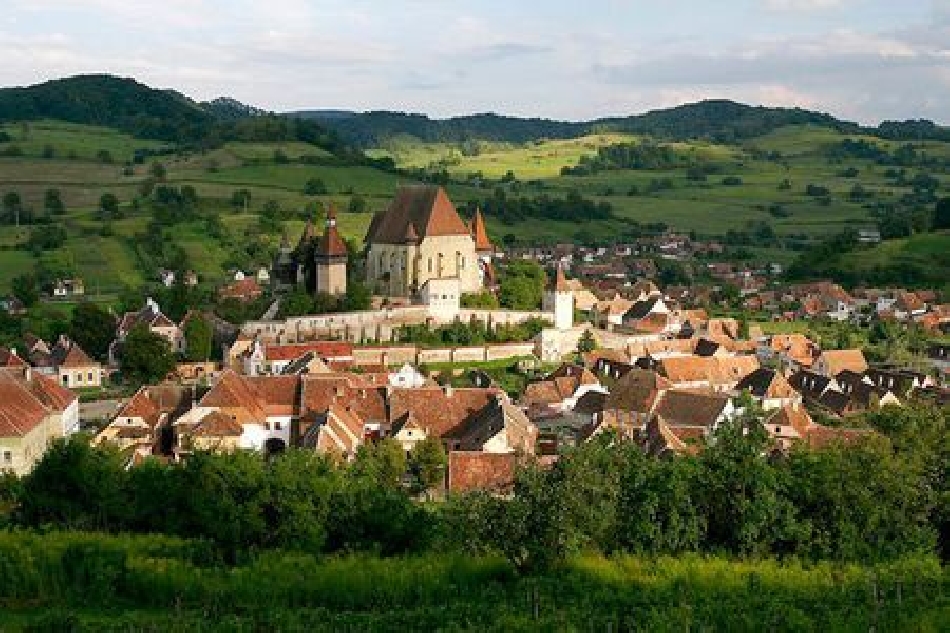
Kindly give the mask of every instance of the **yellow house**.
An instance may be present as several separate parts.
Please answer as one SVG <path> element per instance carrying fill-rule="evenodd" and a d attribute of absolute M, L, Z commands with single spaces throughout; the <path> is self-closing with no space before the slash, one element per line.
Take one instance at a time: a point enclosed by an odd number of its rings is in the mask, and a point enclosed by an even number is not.
<path fill-rule="evenodd" d="M 51 441 L 64 436 L 67 426 L 72 426 L 71 417 L 78 417 L 78 400 L 76 396 L 47 377 L 34 373 L 28 368 L 0 369 L 0 471 L 9 471 L 21 476 L 28 474 L 42 457 Z"/>

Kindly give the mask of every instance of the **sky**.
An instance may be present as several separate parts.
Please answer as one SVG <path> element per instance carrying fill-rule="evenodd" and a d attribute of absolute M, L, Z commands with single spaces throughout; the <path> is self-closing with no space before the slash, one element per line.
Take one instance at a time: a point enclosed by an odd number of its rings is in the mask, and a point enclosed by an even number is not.
<path fill-rule="evenodd" d="M 0 9 L 0 86 L 25 85 L 80 73 L 106 72 L 135 78 L 153 87 L 173 88 L 201 101 L 224 95 L 273 111 L 304 109 L 403 110 L 443 117 L 480 112 L 574 120 L 629 114 L 710 98 L 726 98 L 752 104 L 805 107 L 863 123 L 922 117 L 950 125 L 950 0 L 149 0 L 4 0 Z"/>

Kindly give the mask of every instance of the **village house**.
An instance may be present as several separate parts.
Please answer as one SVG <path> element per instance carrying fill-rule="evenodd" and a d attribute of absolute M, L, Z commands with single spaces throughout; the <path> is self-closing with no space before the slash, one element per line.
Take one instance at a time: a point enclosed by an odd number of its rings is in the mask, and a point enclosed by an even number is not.
<path fill-rule="evenodd" d="M 53 283 L 50 295 L 55 299 L 66 299 L 76 297 L 84 296 L 85 292 L 84 284 L 82 279 L 77 278 L 75 279 L 58 279 Z"/>
<path fill-rule="evenodd" d="M 160 306 L 149 296 L 144 307 L 139 312 L 128 312 L 123 315 L 117 327 L 116 336 L 109 349 L 109 361 L 111 365 L 118 365 L 118 352 L 127 335 L 135 326 L 142 325 L 154 334 L 161 336 L 167 340 L 172 350 L 177 353 L 184 353 L 186 348 L 186 341 L 181 327 L 162 313 Z"/>
<path fill-rule="evenodd" d="M 301 366 L 305 365 L 309 368 L 318 359 L 327 367 L 333 369 L 342 369 L 353 365 L 353 344 L 342 341 L 313 341 L 304 343 L 268 344 L 256 337 L 251 343 L 237 358 L 240 364 L 242 373 L 247 376 L 270 375 L 278 375 L 286 372 L 290 366 L 298 373 Z"/>
<path fill-rule="evenodd" d="M 248 303 L 256 300 L 262 296 L 263 292 L 263 288 L 256 278 L 252 276 L 245 276 L 242 271 L 237 271 L 234 276 L 234 281 L 225 285 L 218 289 L 218 297 L 222 300 L 233 300 L 244 303 Z"/>
<path fill-rule="evenodd" d="M 820 353 L 820 347 L 804 335 L 797 333 L 789 334 L 774 334 L 756 348 L 756 353 L 762 362 L 769 362 L 774 361 L 785 373 L 793 373 L 799 370 L 811 368 L 815 360 Z"/>
<path fill-rule="evenodd" d="M 777 409 L 787 406 L 797 406 L 802 404 L 803 398 L 801 394 L 797 392 L 781 373 L 773 369 L 760 367 L 743 378 L 735 387 L 735 394 L 747 393 L 766 411 Z"/>
<path fill-rule="evenodd" d="M 196 391 L 192 388 L 173 385 L 142 386 L 131 398 L 121 405 L 108 424 L 93 439 L 94 444 L 99 445 L 107 443 L 116 446 L 131 456 L 172 455 L 175 448 L 175 441 L 172 425 L 177 418 L 192 408 L 196 397 Z"/>
<path fill-rule="evenodd" d="M 513 453 L 534 454 L 537 430 L 521 410 L 510 402 L 504 392 L 497 389 L 423 387 L 419 389 L 392 389 L 389 399 L 389 418 L 392 437 L 408 450 L 417 442 L 431 436 L 440 438 L 448 451 L 482 451 L 492 453 Z"/>
<path fill-rule="evenodd" d="M 538 408 L 547 408 L 559 411 L 564 411 L 573 409 L 579 399 L 587 393 L 593 391 L 607 393 L 606 389 L 602 387 L 596 376 L 589 369 L 577 365 L 565 364 L 541 380 L 535 381 L 527 385 L 521 401 L 522 406 L 527 409 Z"/>
<path fill-rule="evenodd" d="M 821 448 L 835 442 L 849 444 L 874 434 L 870 429 L 862 429 L 838 427 L 828 427 L 815 423 L 812 418 L 803 406 L 786 405 L 773 411 L 764 421 L 764 427 L 770 436 L 776 449 L 781 452 L 785 452 L 792 448 L 796 443 L 801 442 L 812 448 Z"/>
<path fill-rule="evenodd" d="M 760 367 L 759 362 L 756 356 L 701 357 L 694 356 L 673 356 L 659 360 L 657 364 L 657 371 L 671 382 L 674 387 L 682 389 L 693 388 L 707 388 L 716 391 L 726 392 L 734 390 L 741 380 Z"/>
<path fill-rule="evenodd" d="M 831 377 L 835 377 L 843 371 L 848 370 L 862 375 L 867 369 L 868 365 L 861 349 L 846 349 L 844 350 L 825 350 L 820 353 L 813 366 L 813 370 L 821 374 Z"/>
<path fill-rule="evenodd" d="M 70 435 L 79 429 L 79 413 L 77 396 L 50 378 L 36 373 L 27 366 L 17 365 L 0 368 L 0 472 L 11 472 L 19 477 L 28 474 L 45 453 L 52 440 Z"/>
<path fill-rule="evenodd" d="M 60 336 L 55 345 L 51 346 L 43 340 L 28 334 L 25 338 L 27 346 L 29 364 L 38 372 L 55 378 L 59 383 L 68 388 L 98 388 L 102 385 L 103 371 L 101 364 L 89 357 L 80 346 L 65 335 Z"/>

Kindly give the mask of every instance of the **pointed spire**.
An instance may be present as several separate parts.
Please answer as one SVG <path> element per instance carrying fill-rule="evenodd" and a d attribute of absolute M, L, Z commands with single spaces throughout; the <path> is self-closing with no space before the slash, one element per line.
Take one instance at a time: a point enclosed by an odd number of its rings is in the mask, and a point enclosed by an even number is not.
<path fill-rule="evenodd" d="M 413 224 L 410 221 L 407 225 L 405 236 L 405 242 L 414 244 L 418 242 L 418 234 Z"/>
<path fill-rule="evenodd" d="M 556 266 L 556 270 L 554 282 L 552 286 L 552 289 L 557 292 L 566 292 L 570 290 L 563 269 L 561 262 L 558 262 Z"/>
<path fill-rule="evenodd" d="M 471 229 L 477 252 L 492 252 L 494 248 L 489 239 L 487 233 L 485 222 L 479 207 L 476 207 L 475 214 L 472 222 Z"/>

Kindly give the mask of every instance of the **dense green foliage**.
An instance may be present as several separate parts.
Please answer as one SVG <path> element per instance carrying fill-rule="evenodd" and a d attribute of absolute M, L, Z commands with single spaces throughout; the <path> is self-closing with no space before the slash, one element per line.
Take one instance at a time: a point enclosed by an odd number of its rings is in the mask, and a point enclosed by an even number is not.
<path fill-rule="evenodd" d="M 94 449 L 79 441 L 56 443 L 23 481 L 13 519 L 22 526 L 162 533 L 209 539 L 230 563 L 260 548 L 296 549 L 314 554 L 360 550 L 393 555 L 435 548 L 500 553 L 524 573 L 547 569 L 573 554 L 588 551 L 679 555 L 688 552 L 720 553 L 738 557 L 791 556 L 805 559 L 875 562 L 937 552 L 949 556 L 950 437 L 947 412 L 936 409 L 884 409 L 867 420 L 883 433 L 850 446 L 834 445 L 818 450 L 796 449 L 780 459 L 768 454 L 768 434 L 750 415 L 722 427 L 711 444 L 697 456 L 662 461 L 645 456 L 640 447 L 602 435 L 567 454 L 549 469 L 529 466 L 521 471 L 508 500 L 477 492 L 452 498 L 444 506 L 424 507 L 411 500 L 411 489 L 431 489 L 444 463 L 438 451 L 418 449 L 407 463 L 405 452 L 392 439 L 362 447 L 351 464 L 339 464 L 324 455 L 294 450 L 264 460 L 252 452 L 227 455 L 194 454 L 179 466 L 154 461 L 126 471 L 123 457 L 107 448 Z M 407 474 L 415 486 L 404 487 Z"/>
<path fill-rule="evenodd" d="M 364 147 L 377 147 L 394 137 L 411 136 L 427 142 L 463 142 L 472 139 L 521 143 L 542 138 L 569 138 L 605 131 L 645 134 L 672 139 L 707 138 L 730 141 L 760 135 L 785 125 L 812 123 L 856 131 L 858 126 L 839 121 L 829 115 L 799 109 L 755 107 L 724 100 L 709 100 L 697 103 L 625 117 L 615 117 L 575 123 L 537 119 L 521 119 L 493 114 L 483 114 L 435 120 L 424 115 L 395 112 L 342 113 L 300 112 L 294 114 L 317 120 L 340 133 L 345 139 Z"/>
<path fill-rule="evenodd" d="M 226 113 L 221 106 L 199 104 L 174 91 L 153 89 L 130 79 L 104 75 L 80 75 L 22 88 L 0 89 L 0 121 L 29 121 L 41 119 L 55 119 L 69 122 L 113 127 L 139 138 L 167 141 L 195 147 L 217 147 L 229 141 L 301 141 L 323 148 L 340 160 L 369 163 L 361 153 L 349 150 L 334 133 L 312 121 L 266 114 L 255 110 L 247 111 L 248 116 L 236 117 L 232 106 Z M 143 149 L 137 152 L 137 159 L 142 160 L 152 152 Z"/>
<path fill-rule="evenodd" d="M 82 302 L 74 309 L 69 326 L 69 335 L 87 354 L 101 361 L 106 359 L 109 347 L 115 335 L 116 322 L 114 317 L 108 310 L 97 304 L 90 302 Z"/>
<path fill-rule="evenodd" d="M 139 324 L 133 327 L 119 347 L 119 362 L 122 373 L 125 378 L 139 384 L 149 384 L 161 381 L 175 366 L 176 358 L 167 338 L 152 332 L 143 324 Z"/>

